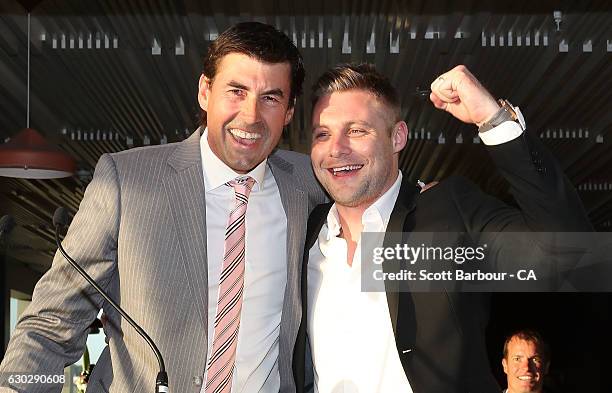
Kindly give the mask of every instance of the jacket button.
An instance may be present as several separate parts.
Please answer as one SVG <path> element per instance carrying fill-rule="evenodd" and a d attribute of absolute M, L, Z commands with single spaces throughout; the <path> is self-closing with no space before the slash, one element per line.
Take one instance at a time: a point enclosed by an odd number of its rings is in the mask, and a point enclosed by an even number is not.
<path fill-rule="evenodd" d="M 196 386 L 201 386 L 202 384 L 202 378 L 199 376 L 194 376 L 193 379 L 193 384 Z"/>

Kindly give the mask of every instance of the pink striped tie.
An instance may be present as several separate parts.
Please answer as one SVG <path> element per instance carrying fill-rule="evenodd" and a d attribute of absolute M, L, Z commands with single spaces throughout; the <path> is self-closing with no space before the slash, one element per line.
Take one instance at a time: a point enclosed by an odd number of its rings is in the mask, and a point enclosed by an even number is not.
<path fill-rule="evenodd" d="M 247 208 L 248 198 L 255 180 L 247 176 L 226 183 L 226 185 L 234 188 L 236 204 L 230 214 L 226 230 L 225 238 L 223 266 L 220 278 L 217 310 L 215 321 L 212 351 L 207 367 L 207 379 L 205 387 L 205 393 L 215 393 L 230 392 L 235 363 L 236 350 L 242 304 L 245 264 L 245 216 Z"/>

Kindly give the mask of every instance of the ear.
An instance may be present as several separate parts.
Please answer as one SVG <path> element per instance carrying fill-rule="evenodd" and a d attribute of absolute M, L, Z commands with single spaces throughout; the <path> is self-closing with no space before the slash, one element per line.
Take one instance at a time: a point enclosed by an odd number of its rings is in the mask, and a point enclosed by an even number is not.
<path fill-rule="evenodd" d="M 408 133 L 408 128 L 407 124 L 403 121 L 399 121 L 394 125 L 392 133 L 392 141 L 393 145 L 394 153 L 398 153 L 406 146 Z"/>
<path fill-rule="evenodd" d="M 547 375 L 549 371 L 550 363 L 550 361 L 547 361 L 544 367 L 543 374 L 543 375 Z"/>
<path fill-rule="evenodd" d="M 505 374 L 508 374 L 508 366 L 507 362 L 505 358 L 502 359 L 502 364 L 503 370 Z"/>
<path fill-rule="evenodd" d="M 203 111 L 208 111 L 208 101 L 210 94 L 211 86 L 211 82 L 209 78 L 202 74 L 199 80 L 198 101 Z"/>
<path fill-rule="evenodd" d="M 292 119 L 294 113 L 296 101 L 295 97 L 293 100 L 293 105 L 290 106 L 287 110 L 285 115 L 284 124 L 285 126 L 289 124 Z"/>

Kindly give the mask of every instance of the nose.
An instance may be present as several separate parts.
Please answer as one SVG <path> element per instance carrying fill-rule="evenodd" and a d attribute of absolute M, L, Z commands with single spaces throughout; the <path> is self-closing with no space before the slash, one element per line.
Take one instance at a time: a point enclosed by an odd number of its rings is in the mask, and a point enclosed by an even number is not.
<path fill-rule="evenodd" d="M 351 152 L 349 140 L 347 136 L 343 133 L 339 133 L 331 137 L 331 143 L 330 156 L 335 157 L 341 157 L 347 155 Z"/>
<path fill-rule="evenodd" d="M 530 361 L 528 364 L 528 371 L 535 374 L 536 373 L 539 371 L 539 364 L 534 361 Z"/>
<path fill-rule="evenodd" d="M 246 122 L 251 124 L 255 123 L 259 121 L 259 112 L 258 101 L 256 97 L 248 97 L 242 101 L 241 108 L 241 116 L 242 120 Z"/>
<path fill-rule="evenodd" d="M 531 365 L 528 359 L 521 359 L 518 364 L 518 369 L 522 372 L 526 372 L 531 371 Z"/>

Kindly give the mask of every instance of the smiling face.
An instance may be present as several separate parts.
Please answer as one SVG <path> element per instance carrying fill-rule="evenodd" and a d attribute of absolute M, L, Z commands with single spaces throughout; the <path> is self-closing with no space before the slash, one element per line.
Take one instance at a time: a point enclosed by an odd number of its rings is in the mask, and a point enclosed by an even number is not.
<path fill-rule="evenodd" d="M 365 209 L 386 192 L 394 183 L 398 174 L 398 154 L 406 144 L 407 128 L 404 122 L 394 123 L 393 111 L 372 93 L 357 89 L 343 91 L 331 93 L 320 98 L 313 109 L 312 126 L 312 143 L 311 158 L 314 171 L 317 178 L 338 205 Z"/>
<path fill-rule="evenodd" d="M 290 63 L 266 63 L 240 53 L 230 53 L 222 58 L 218 66 L 218 71 L 213 81 L 203 75 L 200 79 L 198 99 L 202 109 L 207 112 L 208 142 L 213 153 L 227 165 L 238 173 L 247 173 L 269 156 L 278 143 L 284 126 L 290 122 L 293 114 L 293 106 L 289 104 L 291 72 Z"/>
<path fill-rule="evenodd" d="M 548 365 L 544 364 L 544 360 L 536 345 L 533 341 L 524 340 L 514 336 L 509 342 L 507 348 L 507 356 L 502 360 L 502 364 L 504 371 L 507 375 L 508 393 L 538 393 L 542 391 L 543 381 L 543 376 L 547 371 Z"/>

